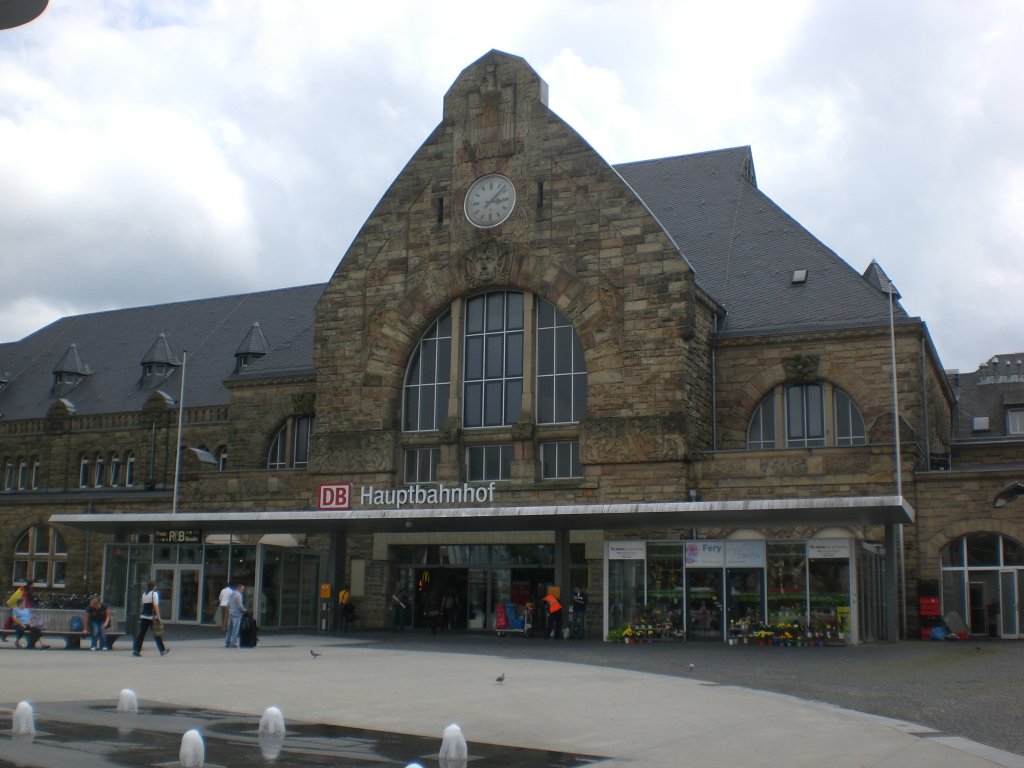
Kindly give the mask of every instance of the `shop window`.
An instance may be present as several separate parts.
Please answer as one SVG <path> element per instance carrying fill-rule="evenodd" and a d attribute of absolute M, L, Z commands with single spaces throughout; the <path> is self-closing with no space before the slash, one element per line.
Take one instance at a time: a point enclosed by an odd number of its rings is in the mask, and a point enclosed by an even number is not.
<path fill-rule="evenodd" d="M 777 624 L 806 623 L 807 564 L 806 547 L 804 541 L 784 542 L 767 542 L 767 603 L 769 623 Z"/>
<path fill-rule="evenodd" d="M 56 530 L 44 525 L 36 525 L 23 532 L 16 542 L 12 559 L 12 577 L 15 584 L 31 583 L 37 587 L 63 587 L 65 583 L 65 575 L 67 552 L 63 538 Z"/>
<path fill-rule="evenodd" d="M 513 446 L 509 444 L 473 446 L 466 448 L 467 458 L 467 481 L 471 482 L 488 481 L 503 481 L 511 479 L 511 468 L 513 453 Z"/>
<path fill-rule="evenodd" d="M 541 474 L 544 479 L 562 479 L 582 477 L 582 469 L 579 457 L 579 442 L 574 440 L 543 443 L 541 447 Z"/>
<path fill-rule="evenodd" d="M 828 383 L 811 383 L 779 386 L 756 407 L 748 426 L 747 435 L 747 448 L 751 450 L 773 449 L 779 447 L 778 435 L 782 434 L 785 446 L 791 448 L 808 448 L 829 445 L 841 446 L 864 445 L 866 441 L 865 425 L 859 410 L 849 395 Z"/>
<path fill-rule="evenodd" d="M 427 447 L 426 448 L 406 449 L 405 454 L 405 483 L 410 484 L 431 483 L 437 481 L 437 473 L 440 456 L 440 447 Z"/>

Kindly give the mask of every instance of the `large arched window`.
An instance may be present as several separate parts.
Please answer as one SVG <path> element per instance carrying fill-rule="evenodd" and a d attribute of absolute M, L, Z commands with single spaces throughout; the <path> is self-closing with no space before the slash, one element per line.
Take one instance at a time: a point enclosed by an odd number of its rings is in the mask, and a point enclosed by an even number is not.
<path fill-rule="evenodd" d="M 777 387 L 756 408 L 748 425 L 747 447 L 752 450 L 769 449 L 781 447 L 801 448 L 862 445 L 866 443 L 865 426 L 860 412 L 849 395 L 826 381 L 802 384 L 788 384 Z"/>
<path fill-rule="evenodd" d="M 37 587 L 61 587 L 65 586 L 67 550 L 63 538 L 58 531 L 45 525 L 36 525 L 24 531 L 15 544 L 12 560 L 12 583 L 23 584 L 29 583 Z"/>
<path fill-rule="evenodd" d="M 461 327 L 453 326 L 454 311 L 448 310 L 424 333 L 409 360 L 403 392 L 403 431 L 408 434 L 443 430 L 449 417 L 457 416 L 469 436 L 476 430 L 488 430 L 479 437 L 466 439 L 463 469 L 466 481 L 510 480 L 513 461 L 513 428 L 521 421 L 524 408 L 529 408 L 532 421 L 538 426 L 567 427 L 570 431 L 559 429 L 550 442 L 537 442 L 538 473 L 543 479 L 582 477 L 578 439 L 570 429 L 582 419 L 586 411 L 587 373 L 582 344 L 570 322 L 551 302 L 528 293 L 512 291 L 493 291 L 470 297 L 461 304 Z M 405 450 L 405 483 L 436 482 L 440 448 L 423 435 Z M 452 389 L 461 394 L 461 411 L 449 413 L 449 400 Z"/>
<path fill-rule="evenodd" d="M 990 532 L 974 532 L 953 540 L 939 551 L 942 572 L 941 591 L 941 615 L 948 616 L 955 612 L 963 621 L 971 635 L 1018 639 L 1024 634 L 1024 545 L 1020 542 L 1008 536 Z"/>

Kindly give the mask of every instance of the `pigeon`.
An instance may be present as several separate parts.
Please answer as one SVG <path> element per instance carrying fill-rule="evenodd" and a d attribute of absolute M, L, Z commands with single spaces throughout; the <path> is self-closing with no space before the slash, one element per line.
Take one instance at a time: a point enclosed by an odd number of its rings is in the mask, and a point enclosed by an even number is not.
<path fill-rule="evenodd" d="M 311 657 L 315 659 L 319 658 L 322 654 L 310 649 L 309 653 L 310 653 Z"/>
<path fill-rule="evenodd" d="M 505 673 L 500 674 L 494 681 L 498 684 L 503 684 L 503 683 L 505 679 Z"/>
<path fill-rule="evenodd" d="M 695 669 L 695 664 L 691 663 L 688 665 L 689 669 L 689 673 L 693 673 Z"/>

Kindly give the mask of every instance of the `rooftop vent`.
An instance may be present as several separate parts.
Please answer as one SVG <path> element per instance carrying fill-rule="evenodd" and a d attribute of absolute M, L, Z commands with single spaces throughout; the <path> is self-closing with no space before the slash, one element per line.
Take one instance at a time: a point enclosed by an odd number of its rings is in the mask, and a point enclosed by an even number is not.
<path fill-rule="evenodd" d="M 802 284 L 806 283 L 808 274 L 808 269 L 797 269 L 793 271 L 791 280 L 792 284 Z"/>

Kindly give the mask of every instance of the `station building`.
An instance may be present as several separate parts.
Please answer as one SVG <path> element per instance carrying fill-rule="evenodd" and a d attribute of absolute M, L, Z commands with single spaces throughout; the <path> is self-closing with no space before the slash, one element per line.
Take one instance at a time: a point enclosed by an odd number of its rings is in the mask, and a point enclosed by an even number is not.
<path fill-rule="evenodd" d="M 447 596 L 455 629 L 493 631 L 498 606 L 536 604 L 546 592 L 582 586 L 590 596 L 586 627 L 592 637 L 640 624 L 665 637 L 719 640 L 761 623 L 830 627 L 849 642 L 917 636 L 931 622 L 925 603 L 962 617 L 972 634 L 1020 637 L 1024 526 L 1014 484 L 1024 477 L 1024 376 L 1019 355 L 993 358 L 975 374 L 945 373 L 923 319 L 909 316 L 878 261 L 853 269 L 759 189 L 749 146 L 611 166 L 547 106 L 547 84 L 519 57 L 492 51 L 465 69 L 444 96 L 441 121 L 385 192 L 326 283 L 66 317 L 0 350 L 0 587 L 29 582 L 52 595 L 95 592 L 130 617 L 146 579 L 158 580 L 171 622 L 210 623 L 224 582 L 247 584 L 260 626 L 332 629 L 334 594 L 349 586 L 361 628 L 388 626 L 388 596 L 398 580 L 411 598 L 402 622 L 423 627 L 430 606 Z"/>

